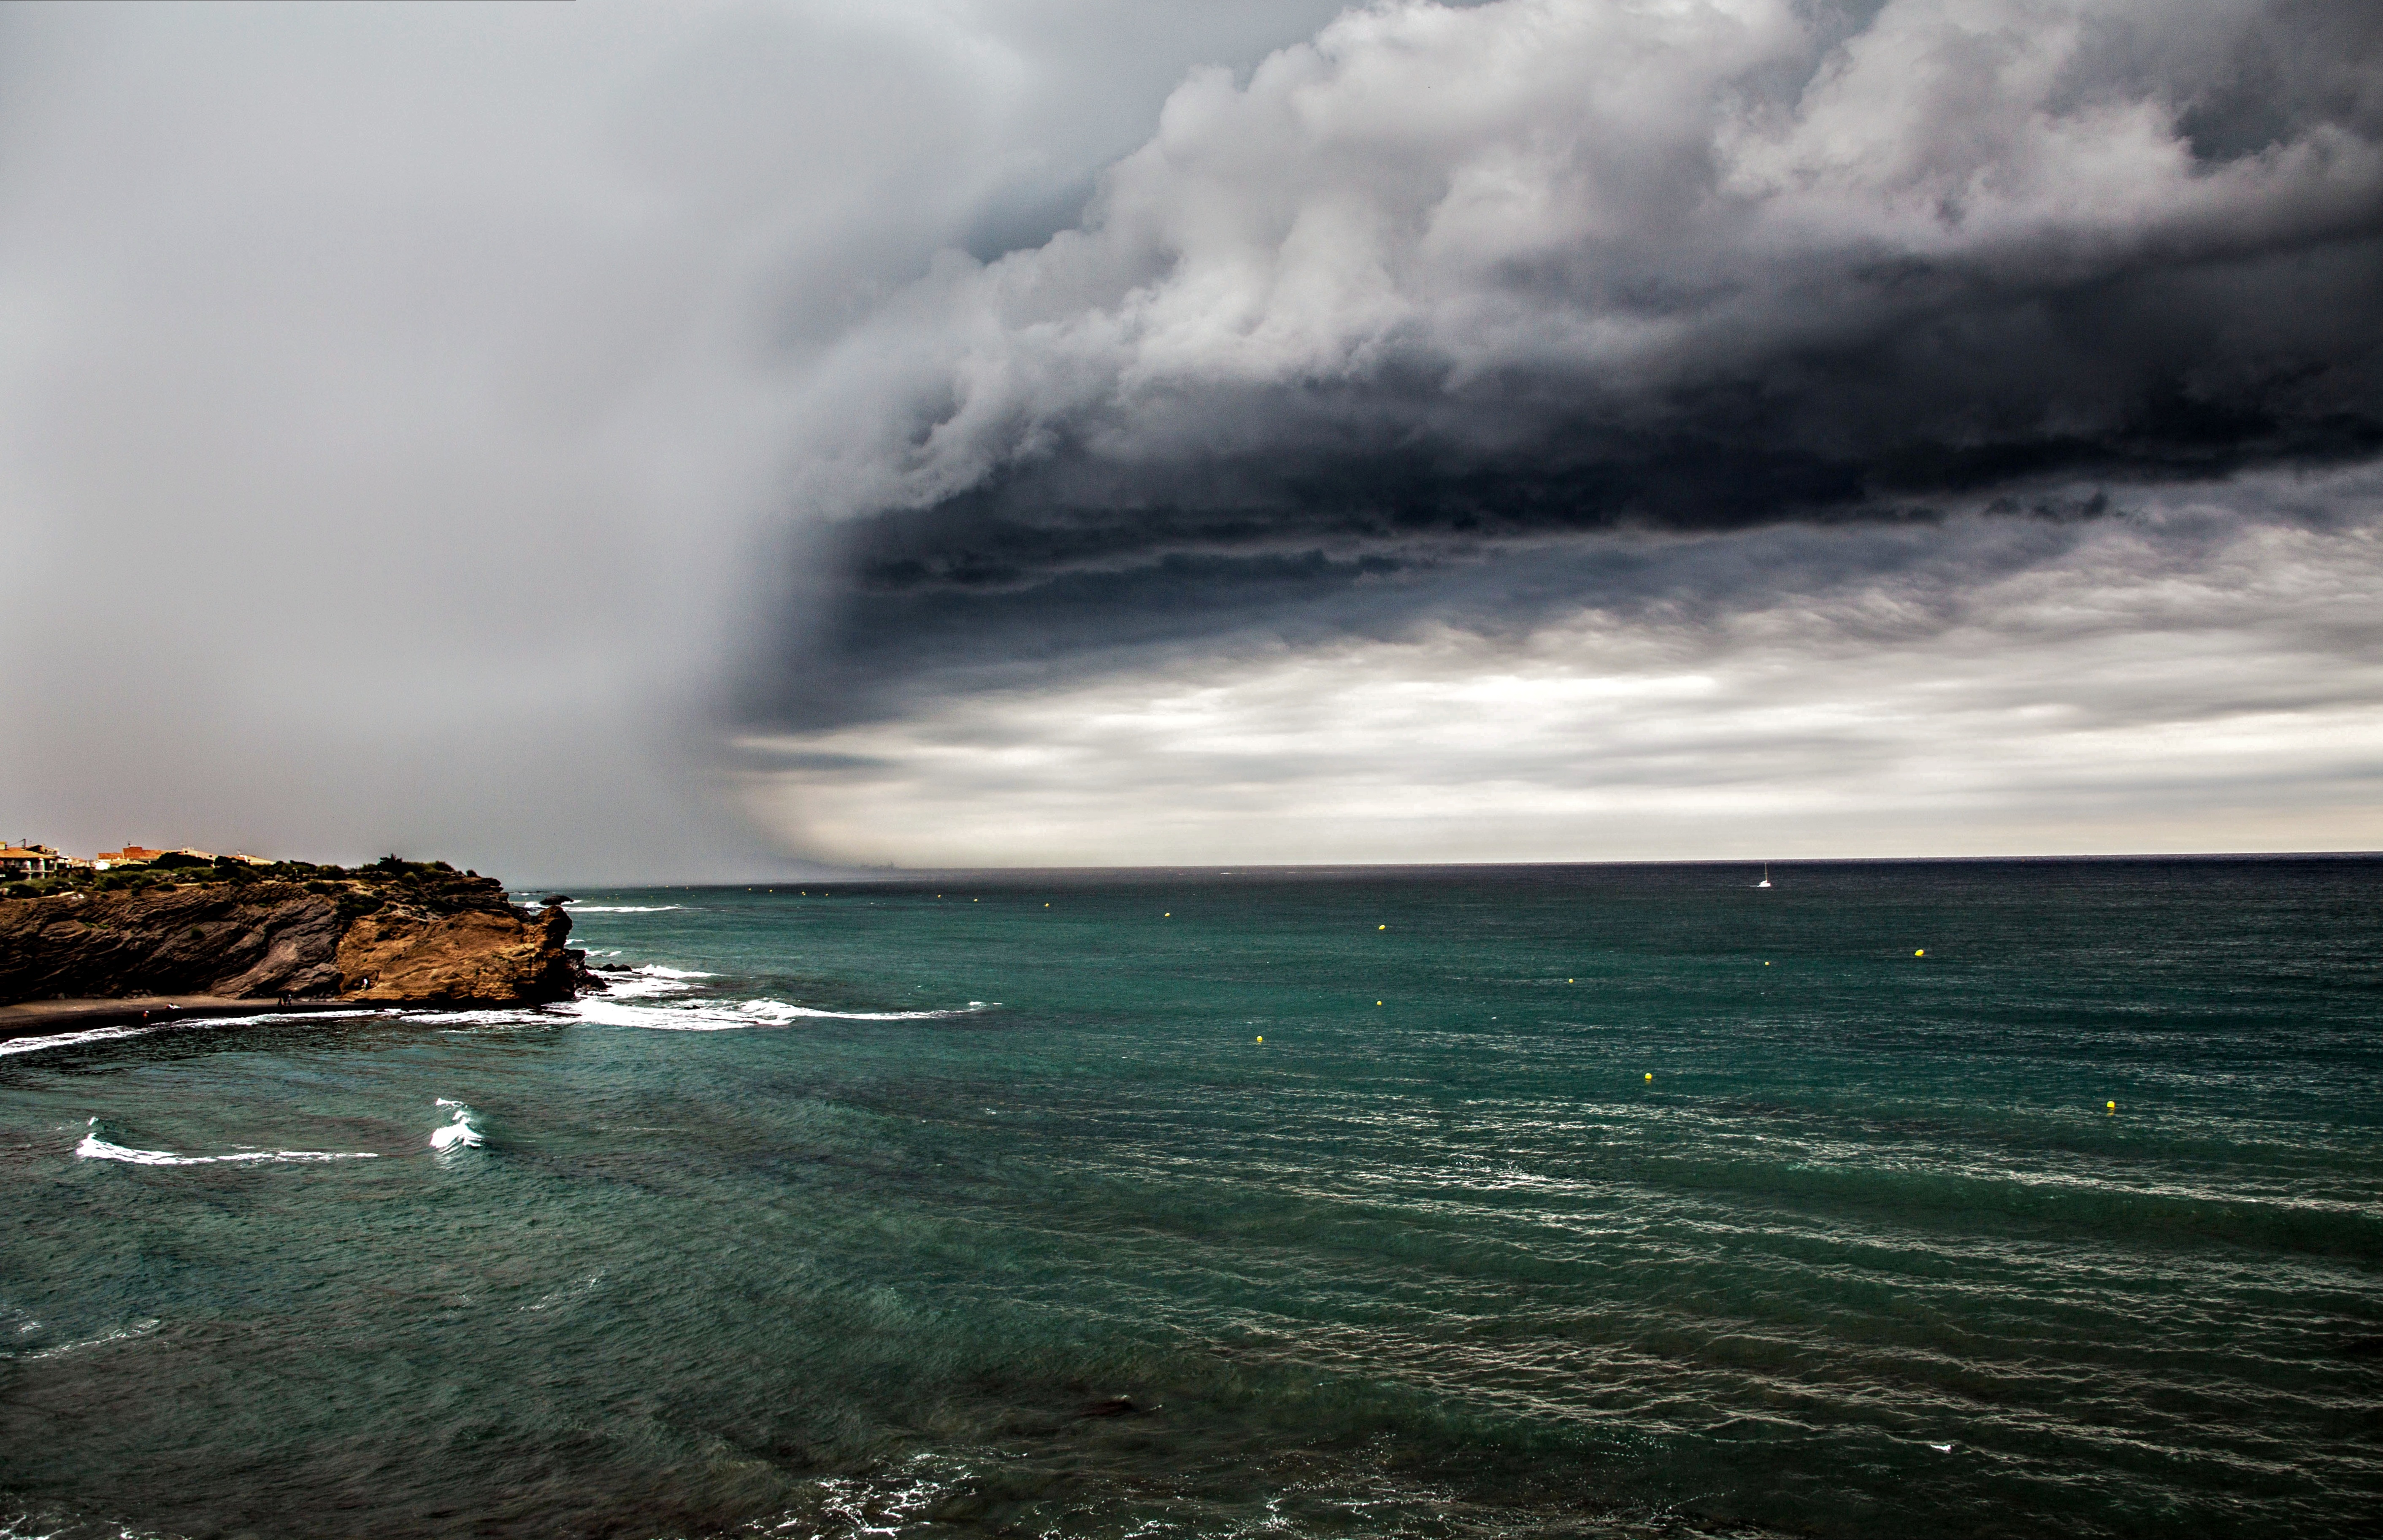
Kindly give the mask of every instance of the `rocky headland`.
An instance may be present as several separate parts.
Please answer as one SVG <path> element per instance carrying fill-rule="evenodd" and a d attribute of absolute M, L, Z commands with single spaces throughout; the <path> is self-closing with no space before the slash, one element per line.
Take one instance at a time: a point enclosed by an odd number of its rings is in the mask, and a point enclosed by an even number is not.
<path fill-rule="evenodd" d="M 407 1005 L 526 1004 L 560 1001 L 599 985 L 578 952 L 565 947 L 572 921 L 558 903 L 535 912 L 512 905 L 500 881 L 450 868 L 390 858 L 365 868 L 223 866 L 128 873 L 43 884 L 31 896 L 0 898 L 0 1005 L 30 1001 L 172 996 L 257 1001 L 355 1002 Z"/>

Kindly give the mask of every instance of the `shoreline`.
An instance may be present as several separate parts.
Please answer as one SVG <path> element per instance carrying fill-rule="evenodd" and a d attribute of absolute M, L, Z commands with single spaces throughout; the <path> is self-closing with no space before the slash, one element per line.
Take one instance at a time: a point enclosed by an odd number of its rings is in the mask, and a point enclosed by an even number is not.
<path fill-rule="evenodd" d="M 0 1041 L 128 1025 L 159 1025 L 176 1021 L 265 1015 L 290 1015 L 338 1011 L 392 1011 L 401 1007 L 383 1003 L 334 999 L 312 999 L 283 1004 L 275 998 L 231 998 L 200 995 L 43 1000 L 0 1005 Z"/>

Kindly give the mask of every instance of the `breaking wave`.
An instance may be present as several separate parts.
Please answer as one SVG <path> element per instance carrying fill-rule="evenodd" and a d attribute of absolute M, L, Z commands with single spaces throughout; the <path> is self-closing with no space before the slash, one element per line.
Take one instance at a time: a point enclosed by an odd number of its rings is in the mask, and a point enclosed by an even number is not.
<path fill-rule="evenodd" d="M 149 1022 L 111 1026 L 56 1034 L 22 1037 L 0 1041 L 0 1057 L 136 1037 L 170 1029 L 215 1029 L 288 1020 L 319 1020 L 383 1014 L 380 1010 L 367 1008 L 351 1011 L 311 1011 L 307 1012 L 266 1011 L 248 1016 L 167 1017 Z"/>
<path fill-rule="evenodd" d="M 623 970 L 603 970 L 608 994 L 612 999 L 636 999 L 688 992 L 699 987 L 692 981 L 714 977 L 705 972 L 680 969 L 659 965 L 644 965 Z"/>
<path fill-rule="evenodd" d="M 444 1098 L 437 1098 L 434 1105 L 452 1110 L 450 1120 L 430 1133 L 429 1143 L 433 1150 L 440 1152 L 480 1147 L 484 1142 L 484 1136 L 473 1121 L 474 1110 L 468 1104 Z"/>
<path fill-rule="evenodd" d="M 649 906 L 600 906 L 574 903 L 565 906 L 573 913 L 601 914 L 640 914 L 664 912 L 684 909 L 686 906 L 677 905 Z"/>
<path fill-rule="evenodd" d="M 9 1055 L 143 1035 L 178 1023 L 157 1023 L 148 1025 L 111 1027 L 60 1034 L 18 1038 L 0 1042 L 0 1056 Z"/>
<path fill-rule="evenodd" d="M 405 1018 L 409 1024 L 424 1026 L 462 1033 L 473 1029 L 488 1028 L 512 1030 L 551 1028 L 556 1024 L 542 1009 L 525 1006 L 501 1006 L 474 1009 L 439 1011 L 407 1011 Z"/>
<path fill-rule="evenodd" d="M 136 1149 L 116 1143 L 98 1133 L 95 1116 L 75 1152 L 77 1158 L 114 1161 L 141 1165 L 189 1165 L 216 1164 L 290 1163 L 325 1163 L 338 1160 L 379 1158 L 376 1152 L 253 1151 L 219 1155 L 187 1155 L 170 1152 Z"/>
<path fill-rule="evenodd" d="M 592 1024 L 680 1031 L 716 1031 L 786 1026 L 801 1020 L 907 1021 L 942 1019 L 976 1014 L 997 1007 L 998 1002 L 971 1001 L 964 1007 L 912 1011 L 838 1010 L 798 1005 L 773 1000 L 754 1000 L 736 1004 L 691 1002 L 665 1004 L 631 1004 L 615 998 L 588 997 L 559 1008 Z"/>
<path fill-rule="evenodd" d="M 134 1322 L 131 1325 L 96 1337 L 20 1354 L 0 1354 L 0 1358 L 19 1358 L 25 1361 L 35 1361 L 58 1358 L 68 1354 L 121 1341 L 136 1339 L 152 1335 L 162 1324 L 160 1318 L 147 1318 Z"/>

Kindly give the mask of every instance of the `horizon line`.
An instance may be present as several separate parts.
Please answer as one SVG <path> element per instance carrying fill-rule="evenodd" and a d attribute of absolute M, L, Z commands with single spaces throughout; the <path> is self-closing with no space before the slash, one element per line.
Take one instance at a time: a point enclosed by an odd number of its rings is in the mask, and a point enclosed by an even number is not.
<path fill-rule="evenodd" d="M 1811 867 L 1971 864 L 2031 864 L 2239 862 L 2383 860 L 2383 850 L 2183 852 L 1869 856 L 1824 856 L 1450 862 L 1241 863 L 1224 869 L 1207 863 L 1122 866 L 1015 866 L 843 869 L 807 876 L 672 881 L 608 881 L 507 883 L 508 892 L 584 886 L 610 891 L 726 889 L 836 883 L 874 883 L 1029 875 L 1057 876 L 1163 875 L 1167 876 L 1273 875 L 1646 868 Z"/>

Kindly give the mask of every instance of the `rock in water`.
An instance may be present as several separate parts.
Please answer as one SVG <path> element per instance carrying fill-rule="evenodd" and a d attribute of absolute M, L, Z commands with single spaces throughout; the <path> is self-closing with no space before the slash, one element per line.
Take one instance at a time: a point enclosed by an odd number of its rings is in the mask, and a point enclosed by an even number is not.
<path fill-rule="evenodd" d="M 358 918 L 341 938 L 337 954 L 339 971 L 346 980 L 369 979 L 369 987 L 351 990 L 347 998 L 398 1003 L 538 1003 L 570 999 L 588 980 L 580 954 L 563 948 L 573 922 L 562 908 L 551 906 L 531 919 L 507 906 L 502 911 L 475 910 L 441 917 L 386 908 Z"/>

